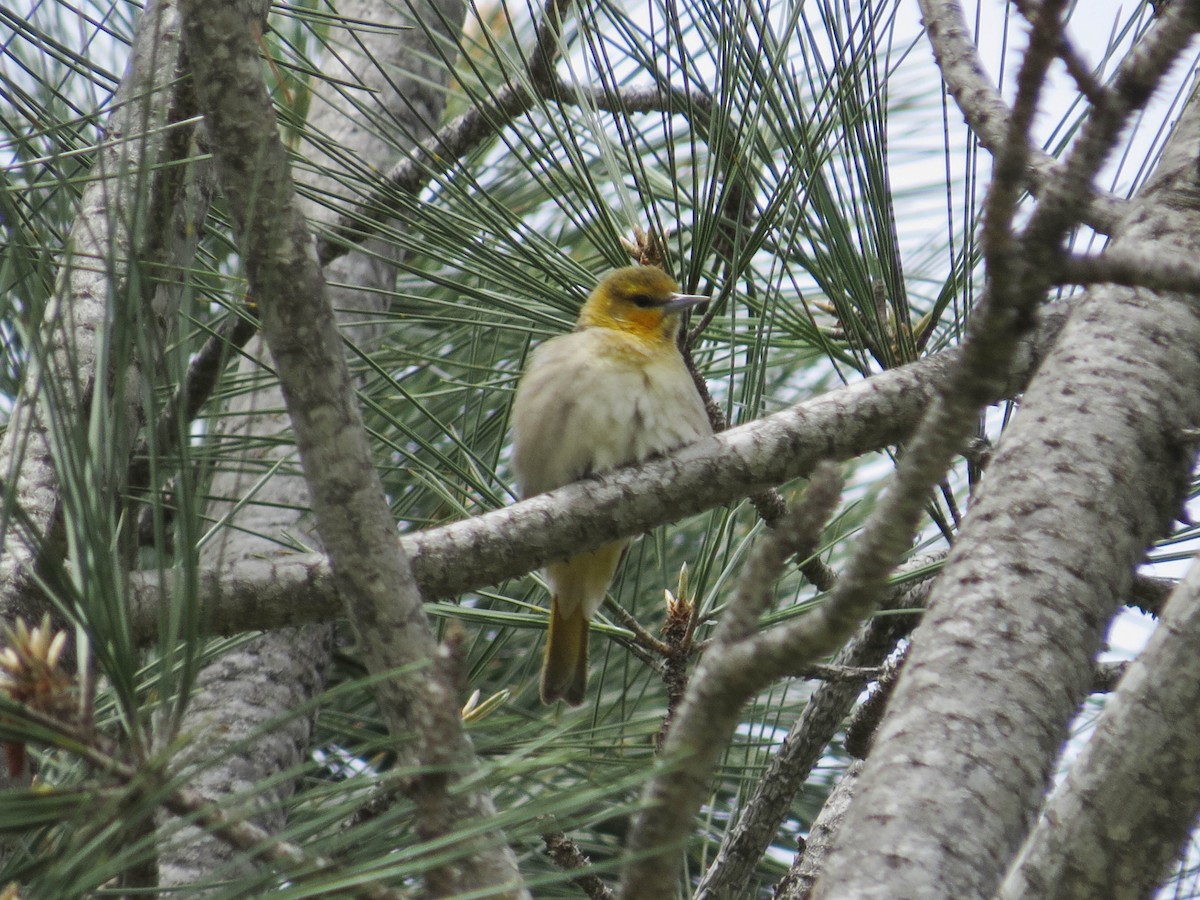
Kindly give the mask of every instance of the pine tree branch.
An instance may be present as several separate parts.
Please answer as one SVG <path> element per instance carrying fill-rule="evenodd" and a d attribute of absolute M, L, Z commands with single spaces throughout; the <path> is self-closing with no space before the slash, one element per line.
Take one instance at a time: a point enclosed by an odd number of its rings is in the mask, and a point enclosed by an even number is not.
<path fill-rule="evenodd" d="M 944 81 L 975 136 L 985 148 L 996 154 L 1004 142 L 1011 111 L 988 76 L 958 0 L 919 0 L 927 35 Z M 1125 201 L 1108 193 L 1089 189 L 1083 221 L 1102 233 L 1109 233 L 1127 205 Z M 1039 194 L 1048 177 L 1062 169 L 1062 164 L 1040 149 L 1030 147 L 1028 163 L 1022 179 L 1035 194 Z"/>
<path fill-rule="evenodd" d="M 701 660 L 663 744 L 661 755 L 667 764 L 645 788 L 643 809 L 636 817 L 627 843 L 631 858 L 622 871 L 621 897 L 671 897 L 678 882 L 677 850 L 692 829 L 694 817 L 706 795 L 711 771 L 732 737 L 742 706 L 747 698 L 767 682 L 757 662 L 747 666 L 736 650 L 759 642 L 758 620 L 771 604 L 773 585 L 788 557 L 809 557 L 818 544 L 821 531 L 836 507 L 842 488 L 841 475 L 831 463 L 823 463 L 816 469 L 800 501 L 776 527 L 765 534 L 744 567 L 735 595 L 723 614 L 711 646 Z"/>
<path fill-rule="evenodd" d="M 1066 0 L 1047 0 L 1040 6 L 1017 77 L 1017 93 L 1002 141 L 993 153 L 995 160 L 993 178 L 985 202 L 981 240 L 987 272 L 1005 273 L 1006 284 L 1001 290 L 993 290 L 988 307 L 984 311 L 992 329 L 999 330 L 1003 315 L 1014 311 L 1018 316 L 1038 302 L 1040 285 L 1025 276 L 1032 269 L 1035 278 L 1045 270 L 1044 259 L 1058 247 L 1057 239 L 1047 247 L 1036 247 L 1039 257 L 1028 261 L 1021 253 L 1025 248 L 1019 244 L 1013 226 L 1024 188 L 1022 175 L 1032 154 L 1031 130 L 1048 71 L 1062 36 L 1061 17 Z M 1048 237 L 1059 238 L 1057 233 Z"/>
<path fill-rule="evenodd" d="M 862 760 L 855 760 L 847 769 L 831 793 L 810 830 L 808 839 L 803 842 L 788 874 L 777 886 L 774 896 L 775 900 L 811 900 L 816 883 L 823 870 L 825 861 L 832 850 L 842 823 L 855 797 L 855 787 L 863 768 Z"/>
<path fill-rule="evenodd" d="M 1166 251 L 1150 257 L 1136 256 L 1116 248 L 1111 248 L 1096 256 L 1072 254 L 1060 256 L 1053 264 L 1052 279 L 1055 283 L 1088 285 L 1105 283 L 1161 291 L 1174 291 L 1200 295 L 1200 266 L 1193 260 Z"/>
<path fill-rule="evenodd" d="M 792 727 L 730 829 L 697 888 L 693 900 L 704 900 L 737 895 L 745 886 L 753 870 L 791 808 L 795 798 L 860 695 L 865 681 L 852 679 L 847 682 L 832 681 L 817 688 Z M 871 619 L 838 653 L 832 662 L 839 666 L 878 668 L 895 648 L 897 641 L 916 625 L 916 616 L 882 616 Z M 911 561 L 907 570 L 930 569 L 928 576 L 914 583 L 905 583 L 883 604 L 883 608 L 922 610 L 941 558 L 920 557 Z"/>
<path fill-rule="evenodd" d="M 186 426 L 193 421 L 218 384 L 220 375 L 233 352 L 244 347 L 257 331 L 257 323 L 247 316 L 234 314 L 225 324 L 211 335 L 192 359 L 185 377 L 167 405 L 165 413 L 157 420 L 155 441 L 142 441 L 133 452 L 129 475 L 129 484 L 134 488 L 147 486 L 150 480 L 151 454 L 161 457 L 170 454 L 176 449 Z"/>
<path fill-rule="evenodd" d="M 1034 896 L 1102 896 L 1123 900 L 1153 895 L 1170 863 L 1187 847 L 1200 804 L 1200 757 L 1194 736 L 1200 725 L 1200 681 L 1195 676 L 1195 648 L 1200 638 L 1200 568 L 1195 561 L 1174 593 L 1146 648 L 1130 666 L 1118 693 L 1107 704 L 1092 735 L 1053 796 L 996 896 L 1001 900 Z"/>
<path fill-rule="evenodd" d="M 1064 32 L 1059 38 L 1055 53 L 1062 62 L 1075 83 L 1076 89 L 1094 105 L 1098 105 L 1108 102 L 1108 89 L 1096 80 L 1091 67 L 1079 54 Z M 1016 6 L 1024 17 L 1032 23 L 1036 20 L 1040 10 L 1040 0 L 1017 0 Z"/>
<path fill-rule="evenodd" d="M 566 83 L 545 63 L 547 48 L 555 43 L 553 36 L 569 3 L 549 3 L 538 26 L 538 50 L 522 78 L 510 80 L 493 92 L 488 103 L 478 103 L 439 129 L 388 172 L 382 184 L 317 240 L 317 255 L 322 267 L 378 232 L 385 222 L 397 215 L 396 195 L 414 196 L 424 185 L 531 109 L 539 99 L 584 105 L 616 112 L 643 112 L 673 109 L 709 109 L 709 99 L 700 92 L 684 93 L 674 89 L 654 87 L 626 87 L 615 93 L 604 88 L 580 88 Z"/>
<path fill-rule="evenodd" d="M 1121 132 L 1135 112 L 1144 107 L 1169 69 L 1186 49 L 1200 26 L 1200 10 L 1194 2 L 1173 3 L 1122 60 L 1107 97 L 1111 102 L 1093 108 L 1070 147 L 1060 169 L 1046 182 L 1046 188 L 1022 233 L 1023 251 L 1036 259 L 1047 259 L 1062 245 L 1062 237 L 1080 222 L 1096 175 L 1111 154 Z"/>
<path fill-rule="evenodd" d="M 87 416 L 91 393 L 136 373 L 97 372 L 98 353 L 114 313 L 109 303 L 130 285 L 130 259 L 161 266 L 174 249 L 144 225 L 148 220 L 160 221 L 170 213 L 161 206 L 172 201 L 171 153 L 181 152 L 179 137 L 188 127 L 167 128 L 169 116 L 180 108 L 179 92 L 184 90 L 177 78 L 179 36 L 176 9 L 170 0 L 152 3 L 139 21 L 127 71 L 111 105 L 113 111 L 104 128 L 108 138 L 97 149 L 92 175 L 82 196 L 56 281 L 54 296 L 43 316 L 38 331 L 25 349 L 28 359 L 21 388 L 0 443 L 0 473 L 9 478 L 12 502 L 23 510 L 22 528 L 0 528 L 0 619 L 11 621 L 16 615 L 38 618 L 45 603 L 35 596 L 39 553 L 63 553 L 47 545 L 62 506 L 55 457 L 66 427 Z M 136 418 L 136 401 L 120 412 Z M 138 176 L 137 171 L 159 173 L 148 180 Z"/>
<path fill-rule="evenodd" d="M 577 483 L 518 504 L 400 539 L 425 600 L 450 597 L 528 573 L 548 560 L 593 548 L 607 541 L 636 534 L 805 475 L 822 459 L 848 459 L 906 441 L 961 352 L 956 348 L 830 392 L 773 415 L 724 432 L 667 457 Z M 223 572 L 203 572 L 199 584 L 201 628 L 210 635 L 288 626 L 331 618 L 341 610 L 322 554 L 297 554 L 243 560 Z M 134 573 L 130 580 L 130 613 L 139 641 L 156 640 L 160 612 L 175 589 L 155 573 Z M 1061 325 L 1065 309 L 1053 309 L 994 399 L 1016 394 Z"/>
<path fill-rule="evenodd" d="M 149 799 L 253 859 L 276 868 L 291 881 L 303 883 L 321 876 L 335 876 L 343 870 L 334 860 L 311 854 L 298 845 L 286 840 L 250 822 L 233 818 L 222 811 L 217 803 L 186 787 L 172 787 L 174 779 L 151 765 L 132 765 L 121 760 L 117 748 L 101 736 L 46 713 L 23 706 L 16 716 L 47 733 L 47 738 L 63 751 L 81 759 Z M 360 884 L 347 886 L 348 895 L 365 900 L 401 900 L 409 895 L 379 885 Z"/>
<path fill-rule="evenodd" d="M 469 822 L 489 821 L 496 811 L 482 786 L 455 791 L 478 765 L 459 715 L 455 687 L 437 662 L 445 657 L 431 628 L 406 556 L 395 538 L 394 527 L 364 427 L 332 309 L 297 200 L 287 153 L 282 143 L 251 30 L 235 7 L 199 0 L 183 0 L 184 39 L 209 133 L 219 181 L 227 200 L 252 293 L 261 312 L 261 331 L 275 361 L 322 542 L 370 673 L 402 672 L 375 682 L 380 709 L 394 738 L 415 739 L 417 760 L 427 773 L 411 782 L 409 794 L 419 809 L 418 828 L 424 838 L 440 837 Z M 526 897 L 513 857 L 501 835 L 493 830 L 471 840 L 469 851 L 452 862 L 432 863 L 424 877 L 431 893 L 466 893 L 488 888 Z"/>
<path fill-rule="evenodd" d="M 1033 821 L 1071 718 L 1090 683 L 1092 656 L 1144 550 L 1179 509 L 1193 455 L 1199 373 L 1189 348 L 1199 341 L 1200 321 L 1190 296 L 1101 286 L 1081 296 L 1062 334 L 1025 394 L 1020 415 L 1006 430 L 1003 447 L 989 469 L 987 486 L 957 539 L 878 735 L 818 894 L 827 898 L 868 897 L 883 880 L 896 895 L 990 896 Z M 1150 256 L 1163 249 L 1196 254 L 1196 136 L 1200 127 L 1200 94 L 1193 91 L 1156 168 L 1114 234 L 1119 246 Z M 1107 153 L 1103 140 L 1114 135 L 1113 118 L 1103 112 L 1052 189 L 1047 191 L 1020 240 L 1036 259 L 1035 239 L 1056 247 L 1081 199 L 1068 196 Z M 1191 31 L 1200 9 L 1193 3 L 1174 5 L 1134 50 L 1129 71 L 1152 74 L 1165 68 L 1163 48 L 1183 46 L 1180 36 L 1154 34 L 1161 27 Z M 962 817 L 999 797 L 1008 798 L 963 832 Z M 901 809 L 918 796 L 921 808 L 902 818 L 877 813 Z M 1004 282 L 1009 272 L 989 272 L 991 284 Z M 1023 291 L 1044 274 L 1026 272 Z M 1143 86 L 1154 81 L 1131 73 L 1128 81 Z M 1005 296 L 1010 310 L 1026 300 Z M 1137 88 L 1126 106 L 1144 101 Z M 1013 629 L 1034 617 L 1037 627 Z M 1120 390 L 1119 405 L 1105 400 Z"/>

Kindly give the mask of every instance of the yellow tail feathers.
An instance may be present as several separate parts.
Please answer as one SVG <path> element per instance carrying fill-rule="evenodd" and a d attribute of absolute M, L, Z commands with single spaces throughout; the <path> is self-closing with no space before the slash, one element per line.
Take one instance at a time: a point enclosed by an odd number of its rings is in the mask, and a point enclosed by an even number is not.
<path fill-rule="evenodd" d="M 561 611 L 557 596 L 553 596 L 551 602 L 550 617 L 540 687 L 542 703 L 550 704 L 561 699 L 574 706 L 581 705 L 585 696 L 588 673 L 588 640 L 589 622 L 582 606 L 577 604 L 571 612 L 565 614 Z"/>

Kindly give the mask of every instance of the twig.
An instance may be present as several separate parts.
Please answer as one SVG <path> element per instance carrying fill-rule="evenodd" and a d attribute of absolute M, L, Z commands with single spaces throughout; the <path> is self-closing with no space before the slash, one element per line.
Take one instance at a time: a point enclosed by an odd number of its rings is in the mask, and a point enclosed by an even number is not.
<path fill-rule="evenodd" d="M 871 744 L 878 726 L 882 719 L 907 657 L 908 645 L 898 657 L 888 660 L 881 675 L 866 699 L 858 708 L 847 726 L 844 745 L 847 753 L 856 759 L 865 760 L 869 753 Z"/>
<path fill-rule="evenodd" d="M 1162 291 L 1176 291 L 1184 293 L 1200 294 L 1200 267 L 1194 260 L 1163 252 L 1148 259 L 1143 253 L 1136 256 L 1116 246 L 1096 256 L 1072 254 L 1060 255 L 1053 265 L 1051 276 L 1053 282 L 1087 285 L 1105 283 Z"/>
<path fill-rule="evenodd" d="M 649 631 L 627 610 L 618 603 L 614 602 L 606 602 L 604 606 L 605 613 L 631 632 L 632 638 L 626 643 L 631 649 L 642 651 L 645 655 L 644 660 L 655 664 L 670 653 L 670 648 L 665 642 L 657 638 Z"/>
<path fill-rule="evenodd" d="M 76 756 L 162 806 L 173 814 L 201 827 L 207 832 L 257 861 L 278 867 L 288 879 L 298 882 L 312 881 L 318 874 L 335 874 L 343 869 L 325 857 L 310 854 L 298 845 L 283 839 L 250 822 L 233 819 L 223 812 L 216 803 L 187 788 L 169 788 L 173 779 L 149 764 L 133 766 L 118 759 L 115 746 L 97 734 L 24 705 L 20 713 L 22 718 L 62 738 L 61 749 Z M 379 885 L 362 884 L 345 887 L 352 895 L 369 900 L 402 900 L 409 895 Z"/>
<path fill-rule="evenodd" d="M 1132 584 L 1128 603 L 1143 612 L 1157 617 L 1161 615 L 1164 606 L 1179 582 L 1175 579 L 1164 578 L 1142 575 L 1136 575 Z"/>
<path fill-rule="evenodd" d="M 1107 89 L 1095 79 L 1091 69 L 1083 58 L 1079 56 L 1064 32 L 1059 38 L 1055 51 L 1056 55 L 1061 59 L 1069 74 L 1075 82 L 1077 90 L 1094 105 L 1099 105 L 1110 101 Z M 1015 5 L 1023 16 L 1032 23 L 1036 22 L 1042 8 L 1041 0 L 1017 0 Z"/>
<path fill-rule="evenodd" d="M 879 678 L 883 671 L 882 667 L 876 666 L 855 666 L 830 663 L 832 664 L 813 664 L 799 668 L 797 677 L 835 683 L 842 682 L 849 682 L 860 685 Z"/>
<path fill-rule="evenodd" d="M 791 728 L 722 843 L 696 890 L 695 900 L 734 896 L 742 888 L 791 809 L 794 800 L 861 693 L 862 681 L 830 681 L 818 687 Z M 919 615 L 891 615 L 872 618 L 836 655 L 834 665 L 875 670 L 917 623 Z M 904 584 L 882 605 L 889 610 L 922 610 L 944 554 L 912 559 L 906 566 L 906 571 L 925 573 L 920 580 Z"/>
<path fill-rule="evenodd" d="M 927 34 L 944 81 L 974 135 L 984 147 L 995 153 L 1004 141 L 1011 112 L 986 74 L 978 49 L 972 38 L 960 3 L 955 0 L 918 0 Z M 1086 208 L 1081 219 L 1101 233 L 1109 233 L 1126 206 L 1126 201 L 1106 192 L 1093 190 L 1089 186 L 1084 197 Z M 1030 148 L 1027 168 L 1022 174 L 1023 181 L 1035 194 L 1039 193 L 1048 178 L 1061 170 L 1062 164 L 1038 148 Z"/>
<path fill-rule="evenodd" d="M 1002 142 L 994 151 L 995 165 L 992 184 L 987 194 L 981 239 L 987 270 L 995 282 L 1003 272 L 1007 285 L 990 293 L 991 305 L 1018 313 L 1032 308 L 1040 299 L 1040 293 L 1028 297 L 1028 279 L 1022 276 L 1035 265 L 1020 253 L 1028 248 L 1018 244 L 1012 227 L 1024 187 L 1024 173 L 1031 154 L 1030 132 L 1049 67 L 1054 60 L 1062 29 L 1060 17 L 1065 0 L 1048 0 L 1040 6 L 1017 79 L 1017 94 Z M 1055 250 L 1056 243 L 1047 248 L 1037 248 L 1040 259 Z M 993 308 L 991 318 L 995 319 L 999 310 Z"/>
<path fill-rule="evenodd" d="M 573 0 L 546 0 L 536 31 L 534 58 L 527 63 L 527 76 L 530 82 L 544 96 L 552 92 L 557 82 L 555 75 L 555 64 L 560 55 L 560 47 L 562 20 L 570 10 Z"/>
<path fill-rule="evenodd" d="M 149 486 L 151 455 L 162 456 L 178 446 L 183 426 L 193 420 L 210 397 L 232 352 L 245 346 L 257 331 L 257 324 L 253 319 L 242 315 L 235 315 L 209 337 L 190 363 L 188 371 L 159 420 L 153 445 L 147 441 L 141 442 L 133 453 L 129 474 L 129 483 L 132 488 L 144 488 Z"/>
<path fill-rule="evenodd" d="M 581 106 L 586 106 L 613 113 L 640 112 L 660 112 L 673 110 L 690 109 L 706 112 L 711 111 L 711 97 L 699 90 L 687 91 L 667 85 L 636 85 L 613 90 L 607 87 L 576 86 L 559 79 L 555 85 L 554 94 L 564 102 Z"/>
<path fill-rule="evenodd" d="M 690 831 L 692 819 L 701 804 L 712 769 L 730 740 L 743 704 L 766 681 L 756 664 L 746 665 L 740 653 L 734 666 L 729 664 L 736 649 L 758 644 L 757 622 L 771 602 L 773 583 L 790 555 L 811 555 L 840 495 L 842 480 L 835 467 L 825 462 L 817 468 L 801 500 L 775 529 L 765 534 L 747 562 L 734 597 L 722 617 L 711 647 L 701 660 L 662 751 L 666 766 L 647 787 L 644 808 L 636 819 L 629 840 L 631 858 L 622 875 L 622 896 L 671 897 L 678 879 L 677 867 L 671 863 L 679 840 Z"/>
<path fill-rule="evenodd" d="M 334 226 L 317 240 L 318 257 L 322 267 L 347 252 L 353 246 L 376 234 L 387 221 L 396 215 L 396 206 L 392 199 L 396 194 L 413 195 L 437 174 L 449 170 L 452 165 L 530 109 L 539 98 L 592 106 L 608 111 L 646 112 L 678 108 L 690 103 L 693 110 L 709 109 L 704 94 L 652 87 L 624 88 L 615 93 L 605 89 L 580 89 L 566 83 L 551 70 L 544 73 L 536 69 L 526 74 L 527 81 L 509 81 L 493 93 L 489 103 L 474 106 L 441 128 L 435 135 L 418 145 L 409 155 L 390 170 L 381 184 L 349 214 L 342 216 Z M 549 39 L 550 27 L 545 17 L 539 27 L 539 48 Z M 536 67 L 540 53 L 530 65 Z"/>
<path fill-rule="evenodd" d="M 576 844 L 561 832 L 553 832 L 541 835 L 547 852 L 556 866 L 565 871 L 570 872 L 590 866 L 590 860 L 581 852 Z M 591 900 L 611 900 L 615 896 L 597 875 L 585 873 L 570 878 L 571 882 L 580 887 Z"/>
<path fill-rule="evenodd" d="M 1023 233 L 1024 252 L 1034 254 L 1033 259 L 1041 259 L 1060 246 L 1062 236 L 1079 221 L 1096 174 L 1106 160 L 1129 117 L 1147 103 L 1158 84 L 1200 27 L 1200 9 L 1194 2 L 1173 3 L 1123 59 L 1110 92 L 1112 102 L 1094 107 L 1068 152 L 1062 167 L 1046 184 L 1046 188 Z"/>
<path fill-rule="evenodd" d="M 1087 98 L 1089 102 L 1096 106 L 1105 105 L 1113 101 L 1111 92 L 1095 78 L 1087 63 L 1078 53 L 1064 33 L 1060 38 L 1057 54 L 1062 61 L 1080 93 Z"/>

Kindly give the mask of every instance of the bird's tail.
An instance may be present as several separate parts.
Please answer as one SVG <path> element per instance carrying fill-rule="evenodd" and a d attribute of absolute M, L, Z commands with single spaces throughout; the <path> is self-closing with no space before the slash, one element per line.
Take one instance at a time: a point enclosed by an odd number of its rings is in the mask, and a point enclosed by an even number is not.
<path fill-rule="evenodd" d="M 570 705 L 577 706 L 582 703 L 585 695 L 588 673 L 588 638 L 589 622 L 582 605 L 576 603 L 571 611 L 563 614 L 557 595 L 551 598 L 549 625 L 541 678 L 540 691 L 543 703 L 550 704 L 559 699 L 565 700 Z"/>

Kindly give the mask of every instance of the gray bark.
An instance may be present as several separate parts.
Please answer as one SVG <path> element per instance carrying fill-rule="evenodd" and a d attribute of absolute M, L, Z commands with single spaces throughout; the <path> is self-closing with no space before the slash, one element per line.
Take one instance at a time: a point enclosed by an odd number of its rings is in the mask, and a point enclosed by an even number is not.
<path fill-rule="evenodd" d="M 1036 815 L 1072 715 L 1090 687 L 1094 654 L 1148 544 L 1165 530 L 1179 507 L 1195 442 L 1185 431 L 1200 422 L 1200 370 L 1195 353 L 1200 325 L 1192 296 L 1101 286 L 1078 300 L 1056 345 L 1029 386 L 1020 413 L 1006 431 L 982 490 L 941 577 L 884 721 L 817 897 L 962 898 L 990 896 Z M 1199 251 L 1195 151 L 1200 128 L 1200 106 L 1193 95 L 1153 178 L 1115 230 L 1122 252 L 1192 256 Z"/>
<path fill-rule="evenodd" d="M 1194 739 L 1200 728 L 1200 674 L 1197 670 L 1196 646 L 1200 645 L 1200 567 L 1194 563 L 1167 606 L 1161 622 L 1141 656 L 1133 662 L 1060 790 L 1052 797 L 997 897 L 1005 900 L 1035 897 L 1124 900 L 1153 896 L 1169 866 L 1187 845 L 1200 803 L 1200 744 Z"/>
<path fill-rule="evenodd" d="M 775 900 L 809 900 L 846 815 L 855 797 L 855 790 L 864 765 L 861 760 L 855 760 L 848 768 L 828 798 L 817 818 L 813 823 L 804 847 L 798 855 L 788 876 L 779 884 L 775 893 Z"/>
<path fill-rule="evenodd" d="M 334 28 L 324 67 L 330 81 L 312 98 L 308 134 L 328 136 L 328 141 L 311 142 L 301 154 L 317 164 L 298 180 L 315 192 L 351 199 L 337 174 L 351 159 L 385 170 L 402 151 L 431 134 L 440 115 L 448 72 L 438 63 L 433 44 L 463 18 L 464 6 L 456 0 L 416 8 L 357 0 L 337 6 L 348 22 L 371 22 L 370 26 Z M 250 739 L 263 725 L 299 707 L 322 690 L 331 646 L 331 626 L 321 625 L 270 632 L 228 654 L 201 674 L 183 731 L 209 740 L 204 756 L 227 755 L 228 763 L 199 773 L 196 788 L 212 797 L 231 795 L 301 761 L 309 751 L 312 717 L 289 718 L 288 725 Z M 279 385 L 265 376 L 268 353 L 257 338 L 239 364 L 237 378 L 258 381 L 256 390 L 240 394 L 230 403 L 222 439 L 244 448 L 214 479 L 209 515 L 226 521 L 220 537 L 206 546 L 202 564 L 230 577 L 243 566 L 286 555 L 292 539 L 319 547 L 306 486 L 299 472 L 291 427 Z M 334 262 L 326 280 L 348 286 L 330 289 L 330 298 L 341 313 L 341 334 L 362 346 L 378 337 L 371 323 L 395 281 L 388 248 L 376 243 L 365 253 L 352 253 Z M 161 865 L 163 886 L 193 884 L 229 861 L 233 849 L 193 833 L 173 842 Z M 260 823 L 272 830 L 283 824 L 280 801 L 292 792 L 286 783 L 258 800 Z M 316 222 L 332 222 L 337 211 L 309 202 L 306 212 Z M 325 145 L 339 148 L 336 158 L 322 149 Z M 408 26 L 424 21 L 434 32 Z"/>
<path fill-rule="evenodd" d="M 149 203 L 173 198 L 152 194 L 162 183 L 139 176 L 160 166 L 178 133 L 165 128 L 177 98 L 175 86 L 180 50 L 177 10 L 173 0 L 151 3 L 139 23 L 125 76 L 115 96 L 112 112 L 72 229 L 53 299 L 43 314 L 35 343 L 30 347 L 22 386 L 0 443 L 0 476 L 19 515 L 0 516 L 0 619 L 11 621 L 17 615 L 38 619 L 44 607 L 28 583 L 38 571 L 38 554 L 63 553 L 56 531 L 62 511 L 54 444 L 64 438 L 60 428 L 77 423 L 97 383 L 132 383 L 140 375 L 135 368 L 123 373 L 97 372 L 97 355 L 116 315 L 109 302 L 127 297 L 131 259 L 147 263 L 177 261 L 195 247 L 194 238 L 182 249 L 149 227 L 164 212 Z M 139 390 L 131 390 L 119 430 L 122 443 L 130 445 L 141 415 Z M 174 318 L 169 308 L 178 299 L 166 292 L 146 305 L 147 318 L 163 331 Z"/>

